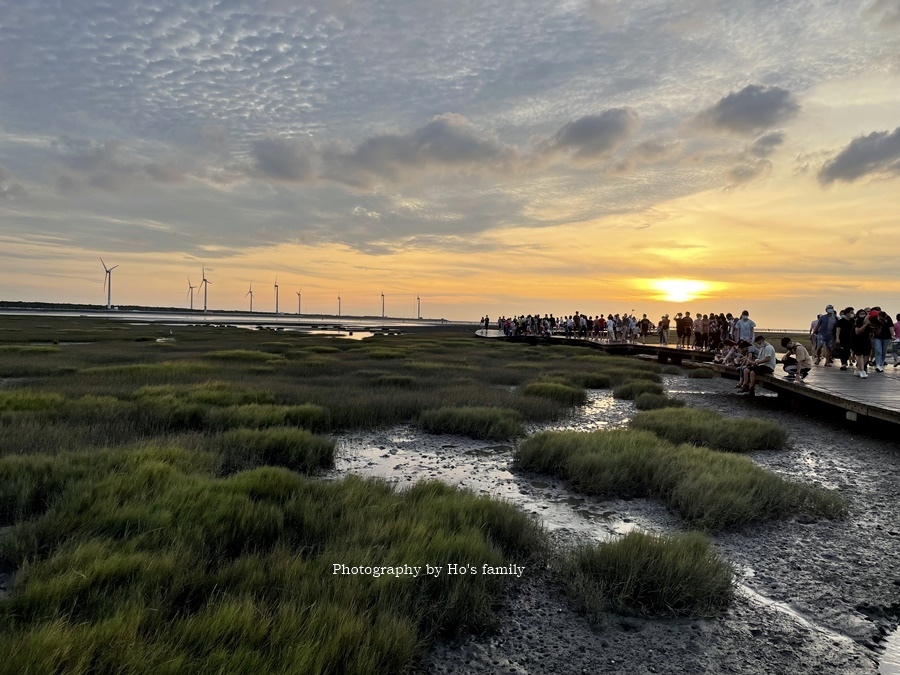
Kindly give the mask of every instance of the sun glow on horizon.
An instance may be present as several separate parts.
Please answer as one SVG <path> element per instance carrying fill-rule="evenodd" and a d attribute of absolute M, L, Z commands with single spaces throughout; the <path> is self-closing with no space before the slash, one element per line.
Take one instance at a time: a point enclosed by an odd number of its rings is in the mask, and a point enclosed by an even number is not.
<path fill-rule="evenodd" d="M 654 299 L 672 302 L 685 302 L 708 296 L 715 287 L 715 283 L 698 280 L 684 279 L 653 279 L 644 281 L 640 285 L 647 290 L 655 292 Z"/>

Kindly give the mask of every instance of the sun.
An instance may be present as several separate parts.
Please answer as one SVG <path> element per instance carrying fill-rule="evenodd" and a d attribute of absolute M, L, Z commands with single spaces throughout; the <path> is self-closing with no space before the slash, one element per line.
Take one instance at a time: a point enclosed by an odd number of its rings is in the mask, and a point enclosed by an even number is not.
<path fill-rule="evenodd" d="M 711 289 L 711 284 L 703 281 L 683 279 L 661 279 L 659 280 L 652 280 L 649 284 L 650 288 L 658 293 L 657 299 L 673 302 L 683 303 L 706 295 Z"/>

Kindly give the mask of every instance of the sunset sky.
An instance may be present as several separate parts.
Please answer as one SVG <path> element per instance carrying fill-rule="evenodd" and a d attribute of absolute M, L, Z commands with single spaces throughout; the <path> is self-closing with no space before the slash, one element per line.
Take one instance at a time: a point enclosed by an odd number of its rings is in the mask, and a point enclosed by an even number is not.
<path fill-rule="evenodd" d="M 339 293 L 344 314 L 380 314 L 383 291 L 389 316 L 412 316 L 419 291 L 423 316 L 465 320 L 510 313 L 597 313 L 749 310 L 761 327 L 805 327 L 825 305 L 879 305 L 900 313 L 900 3 L 896 0 L 677 0 L 581 0 L 550 2 L 499 0 L 0 0 L 0 299 L 106 304 L 101 256 L 114 270 L 112 303 L 185 307 L 188 288 L 207 269 L 210 309 L 247 309 L 252 282 L 257 310 L 274 310 L 273 284 L 277 273 L 283 311 L 295 312 L 301 287 L 304 313 L 336 313 Z"/>

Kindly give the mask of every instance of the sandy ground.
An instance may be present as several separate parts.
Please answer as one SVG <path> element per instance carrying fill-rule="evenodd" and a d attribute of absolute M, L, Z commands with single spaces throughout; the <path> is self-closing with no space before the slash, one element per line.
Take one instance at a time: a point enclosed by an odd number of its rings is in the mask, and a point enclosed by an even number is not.
<path fill-rule="evenodd" d="M 693 406 L 709 408 L 730 416 L 775 419 L 792 431 L 788 450 L 752 453 L 753 460 L 790 478 L 838 490 L 853 506 L 848 520 L 836 522 L 801 519 L 768 523 L 716 536 L 713 540 L 724 556 L 735 564 L 739 577 L 738 599 L 725 616 L 712 620 L 647 620 L 610 615 L 594 626 L 571 608 L 548 570 L 528 570 L 522 581 L 512 585 L 500 612 L 501 627 L 496 633 L 436 644 L 420 667 L 420 673 L 750 673 L 900 674 L 900 639 L 896 630 L 900 611 L 900 444 L 851 432 L 821 420 L 778 409 L 767 395 L 749 399 L 732 394 L 733 382 L 720 379 L 708 380 L 668 377 L 667 389 Z M 512 444 L 489 444 L 456 437 L 427 436 L 405 427 L 379 433 L 351 434 L 340 438 L 341 458 L 337 472 L 381 476 L 403 485 L 429 476 L 507 499 L 539 518 L 560 546 L 615 537 L 636 527 L 657 533 L 681 530 L 680 518 L 654 500 L 602 501 L 572 493 L 564 483 L 541 476 L 515 474 L 510 467 Z M 607 392 L 593 392 L 589 404 L 557 428 L 587 429 L 620 426 L 635 413 L 631 403 L 611 400 Z"/>

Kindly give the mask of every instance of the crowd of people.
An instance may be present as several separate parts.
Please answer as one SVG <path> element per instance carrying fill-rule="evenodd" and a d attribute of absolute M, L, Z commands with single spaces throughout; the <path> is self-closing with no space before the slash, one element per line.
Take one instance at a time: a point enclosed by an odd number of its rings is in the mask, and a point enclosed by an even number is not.
<path fill-rule="evenodd" d="M 746 310 L 736 317 L 730 313 L 702 313 L 678 312 L 672 319 L 665 313 L 654 323 L 644 313 L 640 319 L 634 313 L 585 315 L 578 312 L 558 318 L 551 314 L 499 318 L 495 326 L 507 336 L 561 336 L 565 338 L 600 341 L 609 343 L 657 341 L 659 345 L 715 352 L 714 362 L 739 369 L 738 390 L 753 395 L 759 375 L 773 374 L 780 361 L 789 379 L 803 381 L 815 365 L 833 366 L 838 359 L 842 371 L 853 369 L 854 375 L 864 379 L 868 377 L 869 364 L 877 374 L 885 372 L 889 352 L 892 357 L 892 368 L 900 367 L 900 313 L 894 320 L 879 306 L 855 310 L 850 306 L 839 312 L 830 304 L 811 324 L 809 330 L 810 351 L 802 344 L 788 337 L 781 338 L 780 345 L 786 352 L 779 361 L 774 347 L 764 336 L 756 335 L 756 325 Z M 485 330 L 492 327 L 490 318 L 486 316 L 481 319 Z"/>

